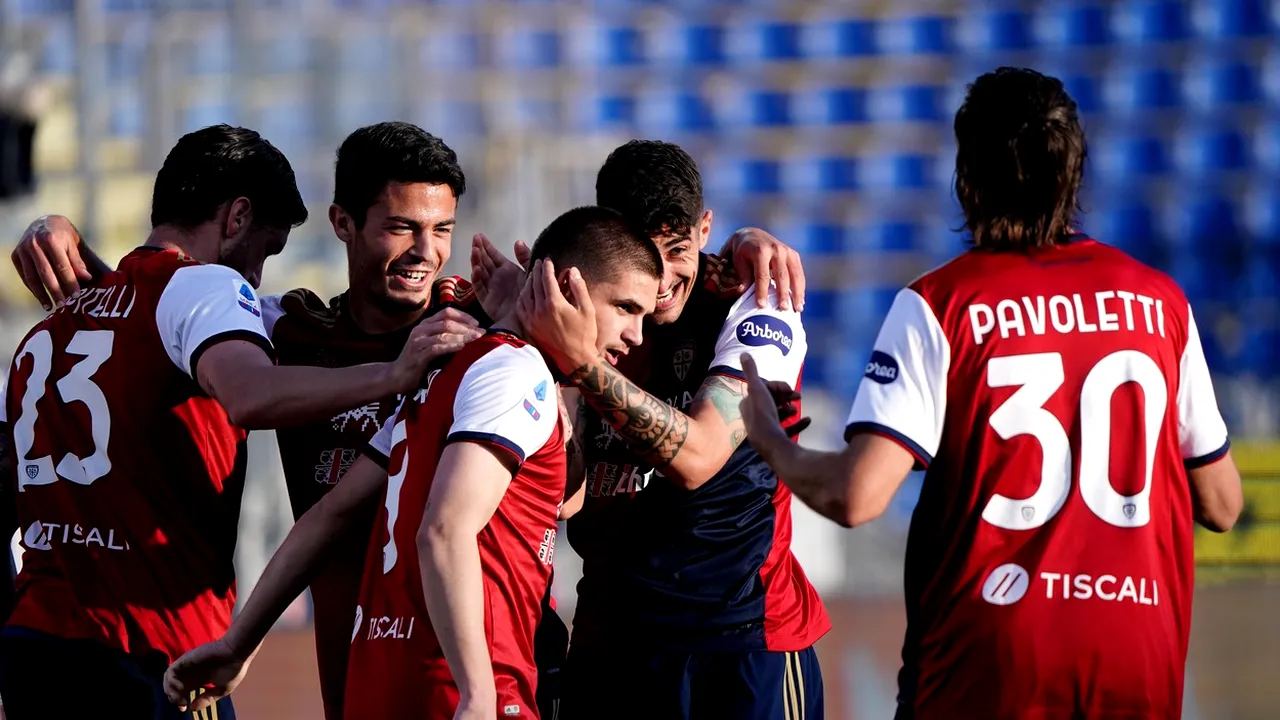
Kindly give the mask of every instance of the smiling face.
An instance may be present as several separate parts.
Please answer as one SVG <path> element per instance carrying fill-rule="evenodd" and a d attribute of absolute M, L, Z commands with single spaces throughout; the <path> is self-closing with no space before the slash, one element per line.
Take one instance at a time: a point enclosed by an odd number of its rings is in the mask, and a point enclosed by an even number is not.
<path fill-rule="evenodd" d="M 411 315 L 424 309 L 430 301 L 432 286 L 440 269 L 449 258 L 457 204 L 457 199 L 449 186 L 443 184 L 390 182 L 366 212 L 364 225 L 358 228 L 350 214 L 335 204 L 330 208 L 330 217 L 336 234 L 347 244 L 349 279 L 353 293 L 371 302 L 383 313 L 389 316 Z"/>
<path fill-rule="evenodd" d="M 680 317 L 693 289 L 699 269 L 699 254 L 705 246 L 710 235 L 712 220 L 712 212 L 706 209 L 700 221 L 685 234 L 656 235 L 651 238 L 661 254 L 663 265 L 663 278 L 659 291 L 653 319 L 655 323 L 664 324 L 675 322 Z"/>
<path fill-rule="evenodd" d="M 644 317 L 653 312 L 659 287 L 659 279 L 639 269 L 626 269 L 607 280 L 588 284 L 589 295 L 594 309 L 597 329 L 597 349 L 613 365 L 632 348 L 642 344 L 642 329 Z"/>

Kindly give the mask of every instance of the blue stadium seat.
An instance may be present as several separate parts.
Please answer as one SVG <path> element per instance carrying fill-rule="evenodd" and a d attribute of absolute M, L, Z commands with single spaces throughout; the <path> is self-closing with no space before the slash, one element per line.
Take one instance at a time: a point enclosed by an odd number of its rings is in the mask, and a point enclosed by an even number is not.
<path fill-rule="evenodd" d="M 1237 241 L 1241 236 L 1237 209 L 1230 199 L 1212 190 L 1194 184 L 1185 191 L 1184 197 L 1174 201 L 1172 208 L 1175 212 L 1172 225 L 1169 229 L 1168 240 L 1171 247 L 1202 247 Z"/>
<path fill-rule="evenodd" d="M 1271 328 L 1250 326 L 1246 331 L 1237 365 L 1241 371 L 1262 377 L 1275 377 L 1276 369 L 1280 364 L 1280 333 Z"/>
<path fill-rule="evenodd" d="M 1175 281 L 1189 299 L 1193 301 L 1209 297 L 1211 288 L 1211 274 L 1207 265 L 1191 253 L 1172 253 L 1164 269 L 1167 274 Z"/>
<path fill-rule="evenodd" d="M 806 49 L 803 28 L 797 23 L 767 18 L 740 22 L 728 36 L 729 53 L 736 62 L 778 62 L 804 59 Z"/>
<path fill-rule="evenodd" d="M 1270 173 L 1272 177 L 1280 176 L 1280 117 L 1273 117 L 1259 124 L 1256 133 L 1254 143 L 1254 153 L 1260 166 Z"/>
<path fill-rule="evenodd" d="M 1193 24 L 1198 34 L 1204 37 L 1226 39 L 1253 37 L 1270 34 L 1273 29 L 1268 3 L 1263 0 L 1215 0 L 1198 4 L 1193 15 Z"/>
<path fill-rule="evenodd" d="M 1022 50 L 1032 47 L 1034 42 L 1030 16 L 1022 10 L 1011 8 L 998 8 L 991 10 L 975 10 L 962 15 L 958 27 L 957 36 L 960 47 L 968 51 L 983 51 L 1000 52 Z"/>
<path fill-rule="evenodd" d="M 542 29 L 532 30 L 518 29 L 496 39 L 495 46 L 498 62 L 502 67 L 515 68 L 542 69 L 556 67 L 561 63 L 562 55 L 561 36 L 554 30 Z"/>
<path fill-rule="evenodd" d="M 1112 30 L 1116 38 L 1127 43 L 1159 43 L 1176 42 L 1186 39 L 1190 34 L 1190 4 L 1184 0 L 1128 0 L 1117 5 L 1112 17 Z"/>
<path fill-rule="evenodd" d="M 900 288 L 894 287 L 864 287 L 842 288 L 838 294 L 836 313 L 843 326 L 850 328 L 856 331 L 869 327 L 877 329 L 888 312 Z"/>
<path fill-rule="evenodd" d="M 791 96 L 788 92 L 777 90 L 752 90 L 747 93 L 745 119 L 749 125 L 760 127 L 772 127 L 787 126 L 793 124 Z"/>
<path fill-rule="evenodd" d="M 1194 129 L 1184 133 L 1178 142 L 1178 154 L 1179 164 L 1184 171 L 1199 174 L 1204 174 L 1245 169 L 1251 164 L 1250 149 L 1247 139 L 1234 128 L 1216 123 L 1207 127 Z"/>
<path fill-rule="evenodd" d="M 388 28 L 385 32 L 365 33 L 354 33 L 344 37 L 344 41 L 338 44 L 338 71 L 344 73 L 374 74 L 388 72 L 396 61 L 392 54 L 396 44 Z"/>
<path fill-rule="evenodd" d="M 783 183 L 785 191 L 802 196 L 813 193 L 844 192 L 857 189 L 857 162 L 854 158 L 838 156 L 800 156 L 789 157 L 784 167 Z"/>
<path fill-rule="evenodd" d="M 807 288 L 805 294 L 805 306 L 802 312 L 802 318 L 806 325 L 813 323 L 827 323 L 836 319 L 835 315 L 836 295 L 835 291 L 825 289 Z"/>
<path fill-rule="evenodd" d="M 1057 2 L 1038 12 L 1032 27 L 1034 40 L 1042 46 L 1066 48 L 1101 46 L 1110 41 L 1110 21 L 1108 8 L 1102 4 L 1073 2 Z"/>
<path fill-rule="evenodd" d="M 1183 101 L 1181 82 L 1177 74 L 1168 68 L 1144 65 L 1126 68 L 1109 75 L 1104 85 L 1104 95 L 1107 105 L 1112 109 L 1122 113 L 1172 109 L 1180 106 Z"/>
<path fill-rule="evenodd" d="M 715 158 L 704 167 L 704 175 L 711 192 L 727 195 L 748 194 L 771 194 L 781 192 L 783 173 L 780 161 L 771 159 L 743 157 L 727 154 L 724 156 Z"/>
<path fill-rule="evenodd" d="M 1090 153 L 1093 166 L 1100 176 L 1109 182 L 1125 182 L 1135 178 L 1142 178 L 1164 174 L 1172 169 L 1167 145 L 1163 138 L 1153 135 L 1121 135 L 1117 137 L 1101 137 L 1091 144 Z"/>
<path fill-rule="evenodd" d="M 124 42 L 107 42 L 106 47 L 106 79 L 110 84 L 142 77 L 144 62 L 146 58 L 146 36 L 126 38 Z"/>
<path fill-rule="evenodd" d="M 422 67 L 436 69 L 473 69 L 481 66 L 481 37 L 466 26 L 461 25 L 444 32 L 437 32 L 420 42 L 418 60 Z"/>
<path fill-rule="evenodd" d="M 1259 68 L 1248 62 L 1212 60 L 1192 66 L 1186 77 L 1186 97 L 1199 107 L 1205 109 L 1260 102 L 1263 97 Z"/>
<path fill-rule="evenodd" d="M 578 127 L 588 130 L 617 130 L 630 128 L 636 124 L 637 110 L 637 101 L 634 96 L 625 94 L 607 95 L 584 94 L 578 96 L 580 111 Z"/>
<path fill-rule="evenodd" d="M 613 66 L 633 66 L 645 64 L 646 60 L 644 37 L 638 28 L 631 26 L 615 26 L 602 29 L 603 38 L 603 52 L 600 60 L 604 65 Z"/>
<path fill-rule="evenodd" d="M 637 100 L 637 127 L 642 134 L 658 136 L 687 132 L 703 132 L 715 130 L 719 124 L 713 105 L 699 93 L 686 90 L 645 91 Z"/>
<path fill-rule="evenodd" d="M 155 0 L 105 0 L 103 8 L 107 13 L 122 12 L 144 12 L 154 10 L 156 4 Z"/>
<path fill-rule="evenodd" d="M 913 153 L 877 156 L 865 159 L 859 165 L 858 186 L 870 190 L 918 190 L 932 187 L 935 179 L 934 164 L 936 160 L 933 156 Z"/>
<path fill-rule="evenodd" d="M 726 31 L 722 25 L 710 23 L 697 23 L 685 27 L 683 33 L 684 47 L 678 58 L 679 62 L 694 66 L 717 66 L 725 64 L 727 60 L 726 47 Z"/>
<path fill-rule="evenodd" d="M 923 15 L 883 21 L 879 24 L 877 45 L 881 51 L 887 54 L 949 54 L 955 52 L 956 47 L 955 28 L 955 19 L 951 17 Z"/>
<path fill-rule="evenodd" d="M 811 26 L 813 32 L 825 32 L 828 28 L 832 36 L 831 43 L 834 56 L 840 58 L 856 58 L 876 55 L 880 52 L 877 35 L 878 29 L 876 22 L 864 19 L 848 18 L 834 22 L 827 28 L 816 28 Z"/>
<path fill-rule="evenodd" d="M 795 115 L 797 122 L 804 123 L 841 125 L 867 122 L 869 118 L 868 109 L 868 91 L 863 87 L 828 87 L 797 93 L 794 99 Z"/>
<path fill-rule="evenodd" d="M 907 85 L 907 86 L 876 88 L 869 92 L 867 98 L 868 118 L 873 122 L 935 122 L 944 119 L 941 107 L 945 88 L 931 85 Z"/>
<path fill-rule="evenodd" d="M 1160 233 L 1158 220 L 1152 208 L 1140 200 L 1122 200 L 1118 204 L 1086 216 L 1083 228 L 1100 241 L 1116 246 L 1140 260 L 1150 263 L 1157 259 L 1160 240 Z M 1125 199 L 1127 192 L 1112 192 L 1107 195 Z"/>
<path fill-rule="evenodd" d="M 1078 109 L 1081 113 L 1090 114 L 1101 112 L 1104 106 L 1103 101 L 1103 80 L 1097 76 L 1073 73 L 1068 73 L 1054 75 L 1061 79 L 1068 93 L 1077 104 Z"/>
<path fill-rule="evenodd" d="M 446 139 L 459 136 L 476 136 L 485 133 L 487 129 L 484 110 L 479 102 L 462 99 L 448 99 L 430 98 L 419 103 L 413 119 L 415 123 L 435 134 Z"/>
<path fill-rule="evenodd" d="M 850 235 L 850 248 L 855 251 L 888 252 L 900 252 L 917 250 L 923 242 L 924 234 L 920 226 L 913 222 L 902 220 L 890 220 L 875 223 L 857 228 Z"/>
<path fill-rule="evenodd" d="M 1267 248 L 1268 251 L 1253 253 L 1245 260 L 1244 275 L 1241 291 L 1241 298 L 1246 301 L 1253 300 L 1263 300 L 1274 298 L 1277 290 L 1280 286 L 1280 263 L 1274 248 Z"/>

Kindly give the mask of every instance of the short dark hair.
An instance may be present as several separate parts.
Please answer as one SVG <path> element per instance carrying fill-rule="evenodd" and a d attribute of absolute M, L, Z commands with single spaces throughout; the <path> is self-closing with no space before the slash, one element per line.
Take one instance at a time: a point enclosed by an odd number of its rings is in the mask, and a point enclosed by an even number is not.
<path fill-rule="evenodd" d="M 627 269 L 637 270 L 659 280 L 663 273 L 661 256 L 656 246 L 644 231 L 615 210 L 598 206 L 583 206 L 565 212 L 550 223 L 539 235 L 531 250 L 531 262 L 549 258 L 559 271 L 571 267 L 577 267 L 587 283 L 599 282 L 617 276 L 620 271 Z"/>
<path fill-rule="evenodd" d="M 357 129 L 344 140 L 336 154 L 334 203 L 352 216 L 358 228 L 363 226 L 368 210 L 390 182 L 440 184 L 449 186 L 456 198 L 461 198 L 466 189 L 465 176 L 454 151 L 439 138 L 410 123 L 393 121 L 379 123 Z"/>
<path fill-rule="evenodd" d="M 292 167 L 283 153 L 253 130 L 221 124 L 204 128 L 184 135 L 170 151 L 156 177 L 153 193 L 151 216 L 152 226 L 173 225 L 189 229 L 213 219 L 221 205 L 241 197 L 247 198 L 251 204 L 255 224 L 276 228 L 292 228 L 304 223 L 308 214 L 299 192 Z"/>
<path fill-rule="evenodd" d="M 644 230 L 648 236 L 684 235 L 697 225 L 703 213 L 703 184 L 696 162 L 684 149 L 672 143 L 650 140 L 632 140 L 617 148 L 610 154 L 599 171 L 596 183 L 596 200 L 598 205 L 614 209 Z"/>
<path fill-rule="evenodd" d="M 1057 244 L 1070 233 L 1087 155 L 1084 133 L 1078 117 L 1077 106 L 1060 80 L 1029 69 L 1003 67 L 979 77 L 968 89 L 967 95 L 953 122 L 957 143 L 955 190 L 975 246 L 997 249 L 1012 249 Z"/>

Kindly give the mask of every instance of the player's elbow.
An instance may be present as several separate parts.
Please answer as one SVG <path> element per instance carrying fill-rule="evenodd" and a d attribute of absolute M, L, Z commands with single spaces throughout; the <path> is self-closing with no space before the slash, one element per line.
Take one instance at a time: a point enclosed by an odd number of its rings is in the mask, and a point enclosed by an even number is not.
<path fill-rule="evenodd" d="M 1197 520 L 1205 528 L 1216 533 L 1224 533 L 1230 531 L 1238 520 L 1243 510 L 1243 497 L 1223 498 L 1220 502 L 1212 503 L 1200 508 L 1197 514 Z"/>
<path fill-rule="evenodd" d="M 1207 529 L 1220 533 L 1229 531 L 1239 519 L 1244 507 L 1243 491 L 1239 473 L 1230 454 L 1209 465 L 1192 469 L 1188 472 L 1195 515 L 1198 522 Z"/>
<path fill-rule="evenodd" d="M 837 523 L 846 528 L 854 528 L 876 520 L 886 512 L 889 503 L 871 499 L 861 498 L 855 494 L 844 503 L 835 519 Z"/>
<path fill-rule="evenodd" d="M 273 425 L 269 405 L 247 392 L 235 392 L 226 397 L 218 398 L 231 423 L 245 430 L 255 430 L 270 429 Z"/>

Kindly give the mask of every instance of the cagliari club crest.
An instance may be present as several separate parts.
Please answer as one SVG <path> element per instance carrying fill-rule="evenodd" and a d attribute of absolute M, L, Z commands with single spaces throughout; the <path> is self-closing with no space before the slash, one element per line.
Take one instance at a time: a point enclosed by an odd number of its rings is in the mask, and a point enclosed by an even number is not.
<path fill-rule="evenodd" d="M 695 347 L 693 343 L 683 343 L 675 352 L 673 356 L 673 367 L 675 374 L 680 381 L 685 381 L 691 368 L 695 354 Z"/>

